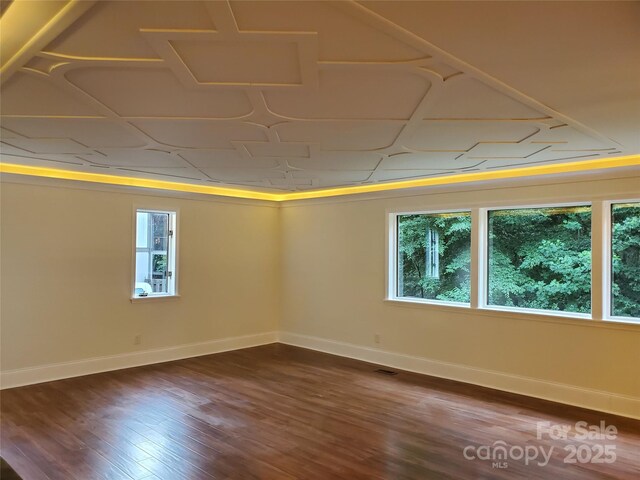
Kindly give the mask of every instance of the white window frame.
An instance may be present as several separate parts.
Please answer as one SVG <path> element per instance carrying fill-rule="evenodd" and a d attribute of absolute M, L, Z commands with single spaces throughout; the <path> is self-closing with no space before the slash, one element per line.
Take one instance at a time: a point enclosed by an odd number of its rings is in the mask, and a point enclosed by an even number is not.
<path fill-rule="evenodd" d="M 473 210 L 469 208 L 463 209 L 456 208 L 452 209 L 447 209 L 416 211 L 396 211 L 388 213 L 387 220 L 389 235 L 388 239 L 387 258 L 388 271 L 387 276 L 387 293 L 386 300 L 401 302 L 470 308 L 471 303 L 449 301 L 433 299 L 424 299 L 416 297 L 402 297 L 398 295 L 398 246 L 397 239 L 398 217 L 404 215 L 430 215 L 464 213 L 468 213 L 472 220 L 471 262 L 473 266 Z M 471 297 L 473 300 L 473 268 L 471 268 Z"/>
<path fill-rule="evenodd" d="M 133 211 L 133 232 L 132 239 L 133 249 L 130 294 L 132 302 L 145 301 L 157 299 L 162 299 L 175 298 L 179 297 L 178 292 L 178 227 L 179 211 L 176 209 L 153 208 L 134 206 Z M 172 233 L 168 236 L 167 253 L 168 258 L 167 267 L 167 271 L 171 273 L 167 278 L 167 292 L 153 292 L 143 296 L 135 295 L 136 275 L 136 266 L 137 240 L 138 233 L 137 228 L 137 213 L 156 213 L 168 215 L 168 228 Z"/>
<path fill-rule="evenodd" d="M 515 205 L 502 207 L 503 206 L 494 206 L 487 208 L 480 209 L 483 220 L 484 227 L 482 230 L 482 251 L 480 257 L 482 264 L 482 273 L 484 277 L 479 283 L 483 286 L 479 291 L 480 295 L 478 304 L 480 308 L 488 310 L 527 313 L 539 315 L 560 316 L 581 319 L 591 319 L 594 311 L 593 298 L 594 285 L 593 278 L 593 268 L 594 264 L 593 257 L 593 241 L 594 233 L 593 202 L 589 201 L 582 202 L 555 203 Z M 536 309 L 529 308 L 494 305 L 488 304 L 489 284 L 489 270 L 488 266 L 489 262 L 489 232 L 488 228 L 489 220 L 489 212 L 494 211 L 534 209 L 555 208 L 553 207 L 589 207 L 591 211 L 591 268 L 592 272 L 591 293 L 591 313 L 585 313 L 568 312 L 556 310 Z"/>
<path fill-rule="evenodd" d="M 621 199 L 607 200 L 602 202 L 603 245 L 602 246 L 603 257 L 602 286 L 602 319 L 605 321 L 640 324 L 640 318 L 634 317 L 614 316 L 612 313 L 613 302 L 612 287 L 612 279 L 613 275 L 612 268 L 612 258 L 613 254 L 612 243 L 612 206 L 616 204 L 633 203 L 640 203 L 640 198 L 633 198 L 629 199 Z"/>
<path fill-rule="evenodd" d="M 385 255 L 386 260 L 385 291 L 384 301 L 394 305 L 405 307 L 434 309 L 441 308 L 457 310 L 464 314 L 472 314 L 478 318 L 497 315 L 507 318 L 546 321 L 554 322 L 559 321 L 571 324 L 581 323 L 587 320 L 589 325 L 613 328 L 640 328 L 640 320 L 632 317 L 616 317 L 611 315 L 611 205 L 621 203 L 639 203 L 640 199 L 634 196 L 630 198 L 625 195 L 596 195 L 576 195 L 559 202 L 549 201 L 537 202 L 524 199 L 507 205 L 500 201 L 488 200 L 481 202 L 460 202 L 438 205 L 437 209 L 406 208 L 398 209 L 387 209 L 385 213 L 387 233 Z M 591 206 L 591 255 L 592 259 L 591 292 L 591 314 L 495 306 L 487 305 L 488 279 L 488 211 L 494 210 L 564 207 L 562 206 Z M 472 217 L 471 248 L 471 305 L 451 302 L 397 296 L 397 216 L 402 215 L 470 212 Z"/>

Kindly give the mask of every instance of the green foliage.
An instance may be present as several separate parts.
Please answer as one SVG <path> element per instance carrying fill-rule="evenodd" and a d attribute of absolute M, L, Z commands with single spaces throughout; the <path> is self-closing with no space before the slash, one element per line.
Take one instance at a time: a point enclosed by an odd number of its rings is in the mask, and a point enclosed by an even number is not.
<path fill-rule="evenodd" d="M 612 314 L 616 316 L 631 317 L 640 317 L 640 203 L 615 206 L 612 210 L 612 250 L 613 254 L 612 263 L 613 278 L 612 285 Z"/>
<path fill-rule="evenodd" d="M 468 303 L 470 299 L 470 254 L 471 216 L 466 213 L 447 215 L 403 215 L 398 217 L 399 296 L 415 297 Z M 429 229 L 436 231 L 439 235 L 438 247 L 440 262 L 440 269 L 438 278 L 426 276 L 426 242 Z"/>
<path fill-rule="evenodd" d="M 166 272 L 167 266 L 167 255 L 163 254 L 154 254 L 152 261 L 153 262 L 152 269 L 153 273 L 162 273 Z"/>
<path fill-rule="evenodd" d="M 493 211 L 489 213 L 488 304 L 493 305 L 572 312 L 589 313 L 591 309 L 591 212 L 589 207 L 559 207 L 551 208 Z M 470 254 L 471 220 L 470 215 L 462 213 L 441 215 L 431 214 L 402 215 L 398 217 L 398 296 L 462 302 L 470 302 Z M 613 225 L 612 230 L 612 312 L 615 316 L 640 317 L 640 204 L 615 205 L 612 212 Z M 435 279 L 428 276 L 426 266 L 428 230 L 438 231 L 439 276 Z"/>
<path fill-rule="evenodd" d="M 588 313 L 591 308 L 591 217 L 589 209 L 582 207 L 571 208 L 531 209 L 495 211 L 489 213 L 489 304 L 526 308 Z"/>

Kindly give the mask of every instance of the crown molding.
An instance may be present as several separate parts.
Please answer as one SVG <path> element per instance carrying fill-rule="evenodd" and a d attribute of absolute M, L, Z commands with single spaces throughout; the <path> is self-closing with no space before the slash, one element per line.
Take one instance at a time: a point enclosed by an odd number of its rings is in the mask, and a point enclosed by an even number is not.
<path fill-rule="evenodd" d="M 294 205 L 311 200 L 320 200 L 343 201 L 347 198 L 358 200 L 395 196 L 410 196 L 441 191 L 460 191 L 463 187 L 475 189 L 484 185 L 519 185 L 523 183 L 542 184 L 559 179 L 561 183 L 573 180 L 611 178 L 635 176 L 640 173 L 640 154 L 611 158 L 511 169 L 458 174 L 412 180 L 290 193 L 275 193 L 246 190 L 224 186 L 211 186 L 181 183 L 122 176 L 78 172 L 67 170 L 0 163 L 0 172 L 3 181 L 11 181 L 12 177 L 43 178 L 54 180 L 65 180 L 59 186 L 67 184 L 93 184 L 105 186 L 135 188 L 137 193 L 144 191 L 153 191 L 155 195 L 169 195 L 182 194 L 195 195 L 199 197 L 228 198 L 284 203 Z"/>
<path fill-rule="evenodd" d="M 637 178 L 640 183 L 640 167 L 628 167 L 608 170 L 600 170 L 539 176 L 485 180 L 466 183 L 458 183 L 400 189 L 396 189 L 352 195 L 345 195 L 329 197 L 322 197 L 299 200 L 289 200 L 279 204 L 284 208 L 288 208 L 320 204 L 332 204 L 368 201 L 380 199 L 407 198 L 456 193 L 480 192 L 490 190 L 500 190 L 529 187 L 583 183 L 589 182 Z M 634 196 L 640 195 L 640 189 L 633 192 L 625 192 L 627 197 L 630 193 Z"/>
<path fill-rule="evenodd" d="M 272 208 L 279 208 L 280 204 L 273 201 L 212 195 L 197 193 L 123 185 L 110 184 L 45 177 L 9 173 L 3 172 L 0 167 L 0 184 L 13 184 L 30 185 L 54 188 L 95 191 L 120 194 L 125 193 L 135 195 L 154 197 L 171 198 L 206 202 Z"/>

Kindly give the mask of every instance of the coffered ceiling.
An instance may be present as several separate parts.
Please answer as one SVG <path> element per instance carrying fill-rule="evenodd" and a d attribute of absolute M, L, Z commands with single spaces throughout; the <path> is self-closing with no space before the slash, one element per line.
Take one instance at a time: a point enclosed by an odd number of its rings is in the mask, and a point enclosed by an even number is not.
<path fill-rule="evenodd" d="M 622 156 L 640 152 L 640 10 L 638 2 L 515 2 L 374 2 L 162 1 L 30 2 L 51 10 L 51 21 L 33 37 L 19 39 L 25 20 L 13 13 L 26 1 L 17 0 L 2 12 L 2 41 L 16 45 L 3 59 L 2 92 L 2 162 L 209 185 L 227 185 L 266 191 L 293 191 L 355 185 Z"/>

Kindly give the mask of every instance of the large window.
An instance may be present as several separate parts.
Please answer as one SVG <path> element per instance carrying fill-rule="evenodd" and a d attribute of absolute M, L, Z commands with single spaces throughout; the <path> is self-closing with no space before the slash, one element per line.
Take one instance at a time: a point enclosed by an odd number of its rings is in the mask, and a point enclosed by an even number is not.
<path fill-rule="evenodd" d="M 591 203 L 493 208 L 477 207 L 464 211 L 389 213 L 389 258 L 387 290 L 387 299 L 427 304 L 435 303 L 489 310 L 583 318 L 640 324 L 640 203 L 639 199 L 614 201 L 599 199 Z"/>
<path fill-rule="evenodd" d="M 175 275 L 175 248 L 176 240 L 175 235 L 176 213 L 164 211 L 136 210 L 135 274 L 134 291 L 134 297 L 148 297 L 174 295 L 176 282 Z"/>
<path fill-rule="evenodd" d="M 491 305 L 579 313 L 591 313 L 591 206 L 531 208 L 488 211 L 488 281 L 487 304 Z"/>
<path fill-rule="evenodd" d="M 439 213 L 396 215 L 397 233 L 397 274 L 396 279 L 397 297 L 411 297 L 432 300 L 463 303 L 470 303 L 470 275 L 471 219 L 470 212 L 457 212 L 453 213 Z"/>
<path fill-rule="evenodd" d="M 640 203 L 619 203 L 611 205 L 611 308 L 610 315 L 614 317 L 631 317 L 640 318 Z"/>

